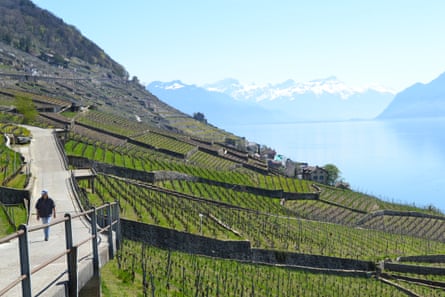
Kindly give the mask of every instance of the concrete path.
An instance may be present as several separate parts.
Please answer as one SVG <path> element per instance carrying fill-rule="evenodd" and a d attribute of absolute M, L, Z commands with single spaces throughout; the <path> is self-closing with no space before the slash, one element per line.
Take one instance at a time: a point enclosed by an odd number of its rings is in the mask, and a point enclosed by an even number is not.
<path fill-rule="evenodd" d="M 70 172 L 64 168 L 63 162 L 56 145 L 52 130 L 33 127 L 26 127 L 31 131 L 33 138 L 30 145 L 16 148 L 25 156 L 25 161 L 30 164 L 32 175 L 32 190 L 30 226 L 42 224 L 36 220 L 35 209 L 35 204 L 40 195 L 41 189 L 47 189 L 51 198 L 55 201 L 57 218 L 63 218 L 65 213 L 78 213 L 79 209 L 69 184 Z M 65 250 L 65 233 L 64 222 L 51 228 L 49 241 L 44 241 L 43 230 L 29 232 L 29 242 L 31 262 L 31 269 L 44 262 Z M 67 279 L 66 270 L 66 255 L 54 263 L 32 275 L 31 281 L 33 296 L 64 296 L 64 283 Z M 18 240 L 0 245 L 0 290 L 20 275 Z M 90 236 L 90 228 L 86 222 L 77 219 L 73 221 L 73 231 L 74 245 Z M 80 247 L 78 257 L 86 262 L 91 266 L 91 243 L 88 242 Z M 6 296 L 21 296 L 21 284 L 7 293 Z"/>

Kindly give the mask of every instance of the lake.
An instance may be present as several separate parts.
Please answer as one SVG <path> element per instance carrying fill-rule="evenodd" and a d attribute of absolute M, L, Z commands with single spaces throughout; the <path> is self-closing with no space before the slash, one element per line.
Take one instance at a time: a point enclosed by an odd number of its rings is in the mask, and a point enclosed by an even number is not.
<path fill-rule="evenodd" d="M 432 204 L 443 211 L 445 210 L 445 203 L 443 191 L 445 187 L 445 118 L 433 119 L 352 121 L 336 122 L 315 122 L 305 123 L 240 125 L 234 126 L 227 125 L 223 128 L 249 140 L 272 147 L 279 153 L 295 161 L 307 162 L 311 165 L 317 165 L 322 166 L 328 163 L 334 163 L 341 171 L 341 175 L 351 186 L 355 190 L 365 193 L 374 195 L 384 200 L 424 207 Z"/>

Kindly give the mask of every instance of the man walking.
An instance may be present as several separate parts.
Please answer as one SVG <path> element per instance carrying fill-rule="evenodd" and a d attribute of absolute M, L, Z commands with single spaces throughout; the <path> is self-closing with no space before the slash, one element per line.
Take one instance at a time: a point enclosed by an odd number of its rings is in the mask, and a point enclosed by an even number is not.
<path fill-rule="evenodd" d="M 48 196 L 48 191 L 46 190 L 42 190 L 41 195 L 36 204 L 37 216 L 37 220 L 42 219 L 42 223 L 45 224 L 49 224 L 51 220 L 52 217 L 56 218 L 55 204 L 53 200 Z M 45 228 L 44 229 L 44 237 L 45 241 L 48 241 L 49 237 L 49 226 Z"/>

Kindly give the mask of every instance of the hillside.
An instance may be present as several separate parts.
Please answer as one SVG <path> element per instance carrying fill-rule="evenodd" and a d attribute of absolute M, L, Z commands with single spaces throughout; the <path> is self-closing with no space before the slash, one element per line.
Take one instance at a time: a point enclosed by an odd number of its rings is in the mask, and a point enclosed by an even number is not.
<path fill-rule="evenodd" d="M 389 105 L 378 117 L 379 119 L 402 118 L 411 118 L 434 117 L 443 117 L 445 113 L 445 72 L 432 81 L 426 84 L 418 83 L 404 90 L 396 95 L 394 99 Z"/>
<path fill-rule="evenodd" d="M 218 154 L 222 145 L 201 142 L 161 131 L 145 130 L 124 119 L 112 118 L 103 114 L 90 112 L 75 116 L 75 123 L 65 142 L 65 149 L 71 166 L 87 167 L 92 165 L 98 173 L 94 191 L 86 181 L 80 183 L 83 204 L 88 208 L 109 201 L 120 201 L 122 218 L 126 223 L 124 229 L 125 243 L 115 262 L 109 264 L 103 273 L 107 296 L 119 296 L 123 287 L 133 296 L 148 289 L 149 275 L 158 280 L 150 285 L 168 296 L 174 296 L 180 292 L 205 292 L 207 288 L 199 283 L 207 279 L 209 290 L 223 290 L 231 295 L 235 292 L 267 294 L 268 289 L 278 286 L 276 278 L 302 280 L 302 286 L 289 285 L 281 296 L 310 296 L 315 292 L 332 296 L 349 296 L 353 294 L 372 297 L 379 290 L 381 296 L 404 296 L 401 292 L 384 282 L 389 279 L 398 283 L 406 274 L 397 275 L 388 268 L 380 283 L 373 269 L 360 267 L 391 258 L 442 254 L 445 250 L 444 240 L 445 217 L 431 209 L 423 209 L 385 202 L 371 196 L 293 178 L 288 178 L 268 172 L 259 160 L 241 158 L 241 152 L 226 147 L 227 153 Z M 247 242 L 257 258 L 262 254 L 273 255 L 260 261 L 277 261 L 277 265 L 256 265 L 258 260 L 246 263 L 243 252 L 237 250 Z M 440 296 L 441 290 L 410 284 L 410 289 L 428 296 Z M 62 115 L 46 115 L 48 120 L 53 119 L 53 125 L 62 125 L 70 120 Z M 340 285 L 334 292 L 329 284 L 335 280 L 349 285 Z M 239 278 L 240 270 L 251 276 L 248 281 Z M 316 287 L 306 287 L 305 277 L 316 283 Z M 408 274 L 415 281 L 421 281 L 422 276 L 414 273 Z M 432 264 L 418 263 L 420 269 L 427 269 Z M 441 280 L 440 276 L 432 274 L 425 279 Z M 220 279 L 221 273 L 228 273 L 230 278 Z M 233 279 L 239 279 L 239 284 L 228 285 Z M 291 261 L 292 256 L 305 259 Z M 358 261 L 345 267 L 347 261 Z M 224 290 L 217 284 L 226 283 Z M 285 259 L 286 271 L 281 268 Z"/>
<path fill-rule="evenodd" d="M 90 64 L 96 64 L 111 69 L 113 73 L 121 77 L 125 77 L 127 75 L 124 68 L 113 60 L 101 49 L 91 41 L 84 37 L 80 33 L 75 27 L 67 25 L 60 19 L 56 17 L 49 12 L 38 7 L 30 1 L 2 0 L 0 4 L 0 14 L 2 17 L 0 20 L 0 40 L 5 43 L 35 56 L 44 57 L 47 55 L 53 55 L 55 63 L 63 64 L 65 59 L 71 59 L 76 57 Z"/>
<path fill-rule="evenodd" d="M 135 78 L 129 79 L 117 70 L 119 64 L 104 56 L 93 64 L 95 50 L 77 56 L 62 47 L 58 49 L 29 35 L 32 46 L 23 48 L 16 40 L 21 34 L 11 35 L 11 42 L 0 43 L 0 113 L 5 122 L 21 123 L 21 115 L 14 115 L 17 96 L 31 98 L 40 114 L 31 124 L 60 129 L 55 135 L 69 168 L 91 168 L 95 174 L 94 184 L 84 180 L 71 180 L 79 202 L 86 209 L 107 202 L 118 201 L 121 218 L 124 240 L 113 261 L 101 270 L 104 296 L 157 296 L 404 296 L 409 292 L 414 296 L 442 296 L 445 285 L 442 268 L 445 249 L 445 216 L 432 207 L 426 209 L 384 201 L 372 196 L 303 179 L 286 177 L 270 167 L 266 158 L 247 151 L 243 139 L 210 125 L 199 122 L 166 104 L 145 90 Z M 50 19 L 52 15 L 24 1 L 0 1 L 3 11 L 23 20 L 25 31 L 32 30 L 41 18 L 31 17 L 41 14 Z M 1 205 L 0 223 L 8 221 L 11 205 Z M 88 42 L 79 36 L 70 38 L 71 46 L 80 46 Z M 15 166 L 12 155 L 0 163 L 3 169 Z M 62 33 L 67 26 L 54 18 L 54 24 Z M 73 37 L 80 33 L 71 27 Z M 15 27 L 5 23 L 10 31 Z M 405 260 L 410 267 L 400 265 Z"/>
<path fill-rule="evenodd" d="M 48 12 L 37 7 L 30 0 L 14 1 L 5 0 L 0 2 L 0 10 L 2 14 L 0 30 L 0 86 L 4 91 L 1 97 L 5 99 L 11 98 L 18 92 L 33 98 L 52 98 L 66 101 L 68 105 L 83 106 L 147 123 L 153 126 L 173 131 L 197 134 L 205 138 L 237 137 L 214 127 L 195 121 L 189 116 L 166 104 L 150 93 L 140 84 L 137 77 L 129 78 L 125 68 L 110 58 L 102 49 L 86 38 L 74 27 L 66 24 L 60 19 Z"/>

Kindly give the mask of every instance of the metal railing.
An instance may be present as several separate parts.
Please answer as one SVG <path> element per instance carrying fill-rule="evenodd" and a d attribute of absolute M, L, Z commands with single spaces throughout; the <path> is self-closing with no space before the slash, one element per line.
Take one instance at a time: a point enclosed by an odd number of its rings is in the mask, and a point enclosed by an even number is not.
<path fill-rule="evenodd" d="M 23 297 L 32 297 L 32 275 L 59 259 L 66 256 L 66 261 L 68 277 L 68 297 L 78 296 L 77 251 L 79 247 L 91 241 L 92 247 L 92 252 L 93 276 L 98 276 L 100 267 L 98 243 L 98 234 L 106 232 L 108 236 L 108 251 L 109 259 L 114 258 L 114 248 L 113 231 L 115 232 L 116 240 L 116 248 L 120 249 L 121 235 L 119 212 L 119 206 L 117 202 L 113 202 L 79 213 L 73 215 L 66 213 L 63 218 L 56 219 L 49 224 L 34 226 L 20 225 L 19 230 L 10 235 L 0 239 L 0 244 L 19 238 L 18 239 L 20 262 L 20 275 L 5 287 L 0 289 L 0 296 L 4 295 L 14 287 L 21 283 Z M 28 234 L 32 232 L 56 225 L 61 224 L 62 222 L 65 226 L 65 241 L 66 247 L 63 252 L 54 256 L 39 264 L 32 269 L 30 265 L 29 245 Z M 73 243 L 72 220 L 76 219 L 80 219 L 88 216 L 91 223 L 91 235 L 75 245 Z"/>
<path fill-rule="evenodd" d="M 59 156 L 61 157 L 62 166 L 63 165 L 65 169 L 68 169 L 69 162 L 64 149 L 64 146 L 57 134 L 55 130 L 53 132 L 53 136 L 55 140 L 56 146 L 59 152 Z"/>

